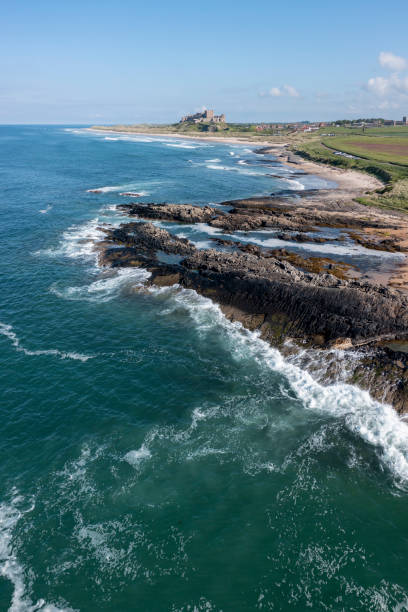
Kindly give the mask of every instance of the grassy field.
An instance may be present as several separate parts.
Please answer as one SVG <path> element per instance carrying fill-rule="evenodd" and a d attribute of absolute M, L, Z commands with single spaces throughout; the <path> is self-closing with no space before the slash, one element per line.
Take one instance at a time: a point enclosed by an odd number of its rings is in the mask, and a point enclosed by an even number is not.
<path fill-rule="evenodd" d="M 392 136 L 355 136 L 323 138 L 322 142 L 327 146 L 338 151 L 349 153 L 365 159 L 373 159 L 377 161 L 401 165 L 408 165 L 408 136 L 402 136 L 398 133 L 398 135 Z"/>
<path fill-rule="evenodd" d="M 385 126 L 372 128 L 354 127 L 341 126 L 337 127 L 333 126 L 327 126 L 322 128 L 316 133 L 319 135 L 323 135 L 329 133 L 338 136 L 343 136 L 360 135 L 374 137 L 384 136 L 399 137 L 408 137 L 408 125 L 403 125 L 401 126 Z"/>
<path fill-rule="evenodd" d="M 357 134 L 355 129 L 345 128 L 335 128 L 336 132 L 326 128 L 309 136 L 305 134 L 294 137 L 291 146 L 292 150 L 304 157 L 317 162 L 348 169 L 353 169 L 374 175 L 384 183 L 384 188 L 379 191 L 359 200 L 363 204 L 408 211 L 408 130 L 404 125 L 387 128 L 370 128 L 371 135 Z M 353 158 L 338 154 L 339 152 L 358 156 Z M 336 137 L 326 137 L 326 133 L 336 133 Z"/>

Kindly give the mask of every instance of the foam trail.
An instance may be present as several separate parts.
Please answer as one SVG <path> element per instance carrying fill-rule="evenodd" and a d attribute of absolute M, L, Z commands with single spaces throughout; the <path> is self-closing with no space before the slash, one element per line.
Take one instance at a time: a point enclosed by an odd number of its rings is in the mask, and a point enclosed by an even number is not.
<path fill-rule="evenodd" d="M 124 286 L 132 286 L 141 287 L 152 274 L 143 268 L 123 268 L 113 275 L 111 274 L 107 277 L 99 279 L 87 285 L 78 287 L 68 287 L 61 289 L 55 284 L 51 286 L 50 292 L 61 298 L 69 300 L 82 300 L 96 302 L 107 302 L 112 300 Z"/>
<path fill-rule="evenodd" d="M 306 409 L 341 419 L 349 430 L 374 447 L 381 461 L 394 475 L 397 486 L 408 488 L 408 426 L 399 417 L 391 406 L 382 404 L 370 397 L 369 393 L 351 385 L 343 383 L 323 386 L 304 370 L 284 359 L 279 351 L 260 338 L 258 333 L 247 330 L 239 323 L 227 321 L 219 307 L 210 300 L 198 295 L 194 290 L 182 289 L 173 286 L 170 295 L 177 307 L 184 307 L 196 323 L 200 333 L 205 333 L 216 325 L 224 332 L 231 343 L 235 358 L 245 360 L 249 356 L 261 365 L 280 373 L 286 378 Z M 150 291 L 164 292 L 151 287 Z"/>
<path fill-rule="evenodd" d="M 151 453 L 149 449 L 143 444 L 140 449 L 136 450 L 131 450 L 124 456 L 124 460 L 134 467 L 137 467 L 142 461 L 147 459 L 151 457 Z"/>
<path fill-rule="evenodd" d="M 35 508 L 33 502 L 28 508 L 23 509 L 24 499 L 13 489 L 11 503 L 0 503 L 0 576 L 10 581 L 13 585 L 13 592 L 10 606 L 8 612 L 76 612 L 71 608 L 61 608 L 57 607 L 53 604 L 48 604 L 42 599 L 38 600 L 34 605 L 27 594 L 27 589 L 25 583 L 25 574 L 23 566 L 19 563 L 16 555 L 13 549 L 13 532 L 17 524 L 24 515 L 30 512 Z"/>
<path fill-rule="evenodd" d="M 174 148 L 191 149 L 195 149 L 200 148 L 200 145 L 192 145 L 184 144 L 180 143 L 180 144 L 167 143 L 166 146 Z"/>
<path fill-rule="evenodd" d="M 34 350 L 34 351 L 27 349 L 21 345 L 20 341 L 13 329 L 14 328 L 10 325 L 0 322 L 0 334 L 8 338 L 17 351 L 22 352 L 28 356 L 52 355 L 58 357 L 61 359 L 67 359 L 78 360 L 84 362 L 96 356 L 93 355 L 85 355 L 80 353 L 70 352 L 65 352 L 55 349 Z"/>
<path fill-rule="evenodd" d="M 43 214 L 47 214 L 53 207 L 52 205 L 49 205 L 44 209 L 39 210 L 39 213 Z"/>

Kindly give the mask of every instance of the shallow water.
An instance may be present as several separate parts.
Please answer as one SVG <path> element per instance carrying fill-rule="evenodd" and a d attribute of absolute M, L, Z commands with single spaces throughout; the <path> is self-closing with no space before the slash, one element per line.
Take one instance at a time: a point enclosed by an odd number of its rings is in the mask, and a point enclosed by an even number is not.
<path fill-rule="evenodd" d="M 269 168 L 237 163 L 255 155 L 245 147 L 177 140 L 97 134 L 62 127 L 0 127 L 1 237 L 0 383 L 2 388 L 0 447 L 0 610 L 24 611 L 47 610 L 180 612 L 270 610 L 408 610 L 407 545 L 408 428 L 393 412 L 354 387 L 341 384 L 323 387 L 294 362 L 289 362 L 254 335 L 225 320 L 216 306 L 193 292 L 176 288 L 146 289 L 147 273 L 141 270 L 98 270 L 93 246 L 101 223 L 121 223 L 113 205 L 128 201 L 118 194 L 123 191 L 146 192 L 140 200 L 208 203 L 287 189 L 287 182 L 266 176 Z M 307 176 L 308 186 L 326 186 L 324 182 Z M 86 191 L 103 187 L 101 195 Z M 205 230 L 196 239 L 208 240 Z"/>

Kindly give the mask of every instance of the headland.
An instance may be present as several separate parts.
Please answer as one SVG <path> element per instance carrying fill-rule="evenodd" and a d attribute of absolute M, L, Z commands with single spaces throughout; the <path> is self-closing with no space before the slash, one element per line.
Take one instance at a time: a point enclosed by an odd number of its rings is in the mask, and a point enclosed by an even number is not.
<path fill-rule="evenodd" d="M 215 206 L 196 206 L 188 204 L 148 203 L 131 202 L 117 207 L 128 217 L 135 218 L 115 228 L 102 227 L 106 239 L 98 245 L 100 265 L 107 267 L 143 267 L 151 273 L 149 283 L 161 286 L 179 285 L 191 289 L 215 301 L 230 320 L 238 321 L 284 352 L 302 354 L 307 368 L 311 349 L 322 360 L 334 351 L 337 360 L 358 355 L 344 380 L 368 390 L 375 398 L 392 404 L 399 413 L 408 412 L 408 279 L 406 257 L 408 250 L 408 217 L 401 211 L 369 207 L 357 200 L 385 187 L 378 178 L 352 170 L 322 166 L 293 154 L 286 144 L 265 146 L 256 151 L 262 164 L 286 164 L 293 168 L 292 176 L 314 173 L 337 182 L 337 189 L 312 189 L 275 195 L 220 202 Z M 194 243 L 160 226 L 162 222 L 180 225 L 205 224 L 212 232 L 212 248 L 197 248 Z M 285 244 L 284 248 L 266 248 L 247 238 L 256 232 L 269 233 Z M 356 253 L 356 259 L 344 261 L 332 255 L 333 247 Z M 329 368 L 325 373 L 326 381 L 335 381 L 337 374 Z M 306 255 L 290 248 L 295 244 L 305 246 Z M 390 255 L 378 266 L 378 254 Z"/>

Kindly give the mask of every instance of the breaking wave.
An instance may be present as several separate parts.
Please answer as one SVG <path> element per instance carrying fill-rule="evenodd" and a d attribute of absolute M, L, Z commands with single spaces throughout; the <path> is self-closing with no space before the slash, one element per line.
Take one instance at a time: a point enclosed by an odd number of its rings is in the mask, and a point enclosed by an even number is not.
<path fill-rule="evenodd" d="M 148 288 L 153 293 L 157 292 L 162 295 L 164 291 L 168 292 L 170 307 L 162 314 L 171 313 L 173 308 L 186 310 L 193 320 L 200 334 L 206 334 L 217 329 L 224 337 L 235 359 L 241 361 L 249 358 L 258 364 L 282 375 L 286 379 L 306 410 L 340 419 L 347 429 L 361 438 L 373 448 L 381 463 L 387 467 L 394 476 L 397 486 L 406 489 L 408 485 L 408 426 L 400 418 L 391 406 L 382 404 L 370 397 L 369 393 L 344 382 L 323 386 L 306 371 L 283 357 L 279 351 L 260 338 L 258 333 L 247 330 L 239 323 L 227 320 L 217 305 L 210 300 L 199 295 L 194 290 L 182 289 L 176 285 L 171 288 Z M 139 459 L 149 457 L 152 450 L 149 446 L 150 436 L 138 451 L 131 451 L 127 456 L 127 460 L 134 458 L 139 464 Z M 192 427 L 203 415 L 194 412 Z M 207 413 L 205 418 L 211 415 Z"/>
<path fill-rule="evenodd" d="M 85 191 L 88 193 L 100 193 L 104 194 L 107 193 L 111 193 L 123 191 L 137 191 L 137 183 L 127 183 L 129 184 L 120 185 L 106 186 L 88 189 Z"/>
<path fill-rule="evenodd" d="M 56 248 L 52 248 L 36 251 L 34 255 L 61 256 L 75 259 L 78 258 L 83 258 L 96 260 L 97 254 L 95 250 L 95 243 L 100 241 L 104 238 L 104 234 L 100 227 L 103 223 L 98 216 L 84 224 L 74 225 L 64 232 L 59 244 Z"/>
<path fill-rule="evenodd" d="M 150 276 L 150 272 L 140 268 L 123 268 L 115 273 L 110 270 L 105 276 L 87 285 L 76 287 L 70 287 L 60 288 L 57 283 L 51 286 L 50 292 L 61 298 L 68 300 L 84 300 L 94 302 L 106 302 L 110 301 L 125 287 L 139 287 L 143 285 Z"/>

